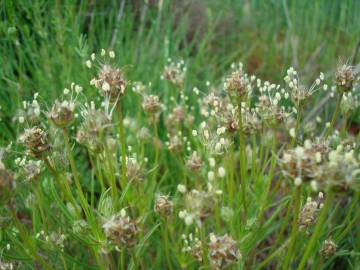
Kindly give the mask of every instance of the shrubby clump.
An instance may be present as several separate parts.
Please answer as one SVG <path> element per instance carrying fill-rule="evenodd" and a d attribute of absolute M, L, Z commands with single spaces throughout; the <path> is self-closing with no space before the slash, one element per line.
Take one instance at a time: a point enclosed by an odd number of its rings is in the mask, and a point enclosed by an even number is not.
<path fill-rule="evenodd" d="M 160 257 L 164 269 L 234 269 L 271 266 L 273 259 L 279 267 L 305 269 L 312 254 L 320 254 L 324 259 L 315 262 L 319 266 L 342 249 L 338 244 L 354 225 L 359 197 L 360 171 L 358 138 L 347 133 L 347 118 L 358 105 L 358 77 L 351 65 L 342 65 L 331 78 L 325 78 L 323 73 L 318 74 L 312 84 L 303 82 L 295 68 L 288 68 L 282 84 L 266 81 L 246 72 L 246 67 L 241 64 L 233 64 L 220 82 L 207 83 L 200 87 L 187 82 L 187 62 L 170 59 L 159 76 L 166 92 L 152 88 L 151 82 L 129 81 L 126 74 L 132 70 L 117 66 L 115 52 L 103 50 L 98 54 L 93 53 L 84 64 L 89 70 L 89 86 L 72 83 L 54 103 L 42 104 L 37 95 L 30 101 L 25 101 L 17 119 L 22 132 L 17 143 L 12 145 L 1 155 L 0 170 L 1 197 L 3 201 L 2 213 L 5 231 L 2 241 L 10 246 L 4 253 L 7 262 L 0 261 L 0 269 L 9 269 L 23 263 L 11 257 L 12 249 L 21 250 L 21 254 L 43 269 L 54 269 L 60 263 L 70 266 L 67 256 L 82 261 L 89 266 L 104 269 L 149 269 L 156 252 L 163 251 Z M 304 120 L 308 109 L 314 99 L 330 91 L 336 104 L 329 122 L 319 120 L 314 128 L 309 129 Z M 127 112 L 127 97 L 137 101 L 135 116 Z M 349 203 L 344 218 L 336 219 L 339 204 Z M 95 98 L 89 98 L 88 92 L 96 93 Z M 332 101 L 325 106 L 333 107 Z"/>

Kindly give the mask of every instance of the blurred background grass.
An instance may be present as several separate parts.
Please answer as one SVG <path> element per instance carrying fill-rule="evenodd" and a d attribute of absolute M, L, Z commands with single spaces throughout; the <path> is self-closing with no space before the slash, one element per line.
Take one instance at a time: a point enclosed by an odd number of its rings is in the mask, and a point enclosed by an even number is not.
<path fill-rule="evenodd" d="M 152 81 L 153 90 L 161 95 L 160 75 L 167 58 L 184 59 L 189 70 L 187 79 L 189 88 L 195 85 L 200 88 L 207 80 L 216 82 L 233 61 L 243 61 L 248 71 L 268 80 L 280 82 L 287 67 L 294 66 L 306 78 L 316 77 L 320 71 L 330 72 L 341 62 L 349 61 L 360 37 L 360 1 L 344 0 L 318 0 L 314 1 L 294 0 L 290 1 L 282 0 L 263 1 L 259 0 L 193 0 L 176 1 L 160 0 L 75 1 L 71 0 L 56 1 L 40 0 L 33 1 L 19 0 L 5 0 L 0 2 L 0 47 L 1 53 L 0 68 L 0 142 L 9 141 L 16 137 L 17 131 L 12 119 L 23 99 L 29 99 L 35 92 L 39 92 L 44 103 L 54 99 L 73 81 L 82 85 L 90 96 L 92 91 L 88 86 L 89 78 L 84 62 L 91 52 L 106 48 L 112 47 L 117 54 L 121 65 L 126 66 L 129 80 Z M 128 110 L 138 109 L 130 95 L 126 101 Z"/>

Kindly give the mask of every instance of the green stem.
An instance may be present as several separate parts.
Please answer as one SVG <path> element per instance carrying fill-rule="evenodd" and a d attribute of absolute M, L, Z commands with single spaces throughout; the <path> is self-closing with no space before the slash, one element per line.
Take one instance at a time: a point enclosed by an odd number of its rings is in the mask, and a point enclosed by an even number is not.
<path fill-rule="evenodd" d="M 121 270 L 125 270 L 126 269 L 125 264 L 125 257 L 126 249 L 124 248 L 122 248 L 120 256 L 120 264 L 119 266 Z"/>
<path fill-rule="evenodd" d="M 336 107 L 331 120 L 330 125 L 326 132 L 324 137 L 327 138 L 333 131 L 333 129 L 335 125 L 338 115 L 340 112 L 341 103 L 343 95 L 343 93 L 341 92 L 338 97 L 337 104 L 336 102 Z"/>
<path fill-rule="evenodd" d="M 307 263 L 309 258 L 312 254 L 313 248 L 321 233 L 324 229 L 323 226 L 326 220 L 326 218 L 330 205 L 333 195 L 330 191 L 327 195 L 326 193 L 326 198 L 317 223 L 311 238 L 309 242 L 306 247 L 306 249 L 303 255 L 297 270 L 303 270 Z"/>
<path fill-rule="evenodd" d="M 258 222 L 261 223 L 266 209 L 268 198 L 268 196 L 270 191 L 272 180 L 277 159 L 276 158 L 276 152 L 275 154 L 277 142 L 276 141 L 276 136 L 274 136 L 272 146 L 272 151 L 271 155 L 270 168 L 269 172 L 266 186 L 263 197 L 263 202 L 261 206 L 261 211 L 258 217 Z"/>
<path fill-rule="evenodd" d="M 119 133 L 121 149 L 121 166 L 122 170 L 121 187 L 124 189 L 126 185 L 126 145 L 125 134 L 124 130 L 123 121 L 122 110 L 120 101 L 119 101 L 116 106 L 117 111 L 118 115 Z"/>
<path fill-rule="evenodd" d="M 169 244 L 168 227 L 168 221 L 167 218 L 164 222 L 163 234 L 165 245 L 165 254 L 167 262 L 168 269 L 167 267 L 167 269 L 171 270 L 173 269 L 170 256 L 169 249 L 170 248 Z"/>
<path fill-rule="evenodd" d="M 302 187 L 296 187 L 294 197 L 294 214 L 293 218 L 292 227 L 290 238 L 290 242 L 289 246 L 282 269 L 285 270 L 289 269 L 289 265 L 291 258 L 293 254 L 293 249 L 297 235 L 298 231 L 298 219 L 300 208 L 301 188 Z"/>
<path fill-rule="evenodd" d="M 117 190 L 115 173 L 114 172 L 113 158 L 111 152 L 112 151 L 109 151 L 108 143 L 106 142 L 104 143 L 105 149 L 105 154 L 107 162 L 108 170 L 107 168 L 108 173 L 108 177 L 107 177 L 109 184 L 111 193 L 112 201 L 113 206 L 115 210 L 118 210 Z"/>
<path fill-rule="evenodd" d="M 290 241 L 289 238 L 287 241 L 276 250 L 269 255 L 256 269 L 257 270 L 259 270 L 263 268 L 278 255 L 283 251 L 285 247 L 287 247 Z"/>
<path fill-rule="evenodd" d="M 62 195 L 68 199 L 74 207 L 74 209 L 78 209 L 78 205 L 71 191 L 71 189 L 66 178 L 62 179 L 62 178 L 58 172 L 56 170 L 51 163 L 48 158 L 44 158 L 43 160 L 48 168 L 49 169 L 59 185 L 61 190 Z"/>
<path fill-rule="evenodd" d="M 235 185 L 234 173 L 235 171 L 234 165 L 235 161 L 234 147 L 233 143 L 230 147 L 230 155 L 229 162 L 228 167 L 229 165 L 228 172 L 229 170 L 228 179 L 228 187 L 229 199 L 230 207 L 233 207 L 234 198 L 234 194 L 236 190 Z"/>
<path fill-rule="evenodd" d="M 203 269 L 208 269 L 207 267 L 209 266 L 208 253 L 207 241 L 206 237 L 206 233 L 204 224 L 202 224 L 200 232 L 201 234 L 201 238 L 203 261 L 205 268 Z"/>
<path fill-rule="evenodd" d="M 136 252 L 133 250 L 132 249 L 131 253 L 133 261 L 134 269 L 138 269 L 138 264 L 136 256 Z"/>
<path fill-rule="evenodd" d="M 24 226 L 18 218 L 16 213 L 14 209 L 11 208 L 11 213 L 13 217 L 13 222 L 14 220 L 17 229 L 18 229 L 20 237 L 21 238 L 24 245 L 33 256 L 36 261 L 39 262 L 44 269 L 48 270 L 55 269 L 45 261 L 38 253 L 35 245 L 29 237 L 28 238 L 29 233 L 27 233 L 25 228 L 24 227 Z"/>
<path fill-rule="evenodd" d="M 158 144 L 159 140 L 158 131 L 157 125 L 155 119 L 154 121 L 154 125 L 155 141 L 155 166 L 157 166 L 159 161 L 159 151 Z"/>
<path fill-rule="evenodd" d="M 344 114 L 344 123 L 342 128 L 341 129 L 340 133 L 341 137 L 345 137 L 348 125 L 350 121 L 350 116 L 347 112 L 347 114 Z"/>
<path fill-rule="evenodd" d="M 353 215 L 353 211 L 357 206 L 358 200 L 359 202 L 360 192 L 357 192 L 354 197 L 348 210 L 345 219 L 341 222 L 344 224 L 348 224 L 342 232 L 340 230 L 339 232 L 335 237 L 336 240 L 341 239 L 351 228 L 354 222 L 355 220 L 356 222 L 356 218 L 359 214 L 359 212 L 358 210 L 355 214 L 355 218 L 350 222 L 349 222 Z"/>
<path fill-rule="evenodd" d="M 154 167 L 153 178 L 153 182 L 157 182 L 156 181 L 157 176 L 158 168 L 155 168 L 158 166 L 159 158 L 159 150 L 158 146 L 159 141 L 158 130 L 155 118 L 154 116 L 153 122 L 154 120 L 153 125 L 155 141 L 154 145 L 155 149 L 155 154 Z"/>
<path fill-rule="evenodd" d="M 245 185 L 246 179 L 246 163 L 245 140 L 242 128 L 243 128 L 242 114 L 241 105 L 241 98 L 239 98 L 239 120 L 238 118 L 239 124 L 239 130 L 240 150 L 240 180 L 241 186 L 242 198 L 244 210 L 244 222 L 246 225 L 247 216 L 247 212 L 246 193 L 246 189 Z"/>
<path fill-rule="evenodd" d="M 45 220 L 45 215 L 43 207 L 43 197 L 41 185 L 41 181 L 39 180 L 37 184 L 37 188 L 36 192 L 38 201 L 37 200 L 38 204 L 39 210 L 42 221 L 42 225 L 45 226 L 45 230 L 47 228 L 46 219 Z"/>
<path fill-rule="evenodd" d="M 96 157 L 96 164 L 98 175 L 99 180 L 101 188 L 101 190 L 102 194 L 105 190 L 104 180 L 103 177 L 102 168 L 100 163 L 100 159 L 97 155 Z"/>
<path fill-rule="evenodd" d="M 68 133 L 66 129 L 64 128 L 63 130 L 62 128 L 68 158 L 74 179 L 75 184 L 78 196 L 79 196 L 82 207 L 86 216 L 87 216 L 88 220 L 90 220 L 90 213 L 88 205 L 87 200 L 83 192 L 80 181 L 79 174 L 77 170 L 75 161 L 73 156 Z"/>

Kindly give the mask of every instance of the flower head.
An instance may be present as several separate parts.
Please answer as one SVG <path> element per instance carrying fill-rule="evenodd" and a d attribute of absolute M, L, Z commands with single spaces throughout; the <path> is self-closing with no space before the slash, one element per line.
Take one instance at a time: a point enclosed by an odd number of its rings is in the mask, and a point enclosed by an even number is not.
<path fill-rule="evenodd" d="M 114 101 L 125 94 L 125 90 L 128 83 L 125 78 L 123 71 L 119 68 L 115 68 L 107 64 L 103 64 L 100 69 L 98 76 L 99 77 L 94 79 L 90 82 L 100 90 L 103 95 L 108 97 Z"/>
<path fill-rule="evenodd" d="M 333 240 L 329 239 L 328 239 L 324 241 L 320 250 L 321 257 L 328 258 L 332 256 L 336 253 L 337 246 Z"/>
<path fill-rule="evenodd" d="M 171 215 L 173 210 L 173 205 L 172 201 L 169 200 L 168 196 L 160 195 L 158 195 L 155 201 L 154 207 L 154 211 L 158 214 L 164 217 L 167 217 Z"/>
<path fill-rule="evenodd" d="M 210 241 L 208 245 L 210 262 L 212 269 L 221 270 L 226 269 L 236 262 L 242 258 L 241 254 L 237 246 L 236 241 L 226 234 L 222 236 L 217 236 L 211 232 L 210 237 Z"/>
<path fill-rule="evenodd" d="M 339 90 L 345 92 L 351 91 L 353 87 L 353 85 L 355 81 L 355 77 L 353 69 L 353 67 L 348 65 L 344 64 L 337 69 L 336 75 L 335 82 L 338 87 Z"/>
<path fill-rule="evenodd" d="M 31 127 L 33 128 L 25 129 L 25 130 L 23 134 L 21 135 L 20 140 L 25 146 L 26 147 L 29 154 L 37 158 L 39 158 L 51 149 L 47 133 L 41 128 L 39 127 Z"/>
<path fill-rule="evenodd" d="M 53 106 L 48 115 L 49 118 L 52 123 L 57 127 L 62 128 L 67 126 L 70 125 L 74 118 L 74 110 L 75 106 L 74 102 L 70 101 L 66 101 L 60 102 L 56 100 Z"/>
<path fill-rule="evenodd" d="M 114 244 L 118 246 L 123 246 L 130 247 L 134 246 L 137 242 L 137 236 L 139 232 L 139 227 L 138 229 L 137 221 L 131 220 L 124 210 L 117 214 L 112 216 L 112 217 L 104 222 L 103 227 L 106 237 Z"/>

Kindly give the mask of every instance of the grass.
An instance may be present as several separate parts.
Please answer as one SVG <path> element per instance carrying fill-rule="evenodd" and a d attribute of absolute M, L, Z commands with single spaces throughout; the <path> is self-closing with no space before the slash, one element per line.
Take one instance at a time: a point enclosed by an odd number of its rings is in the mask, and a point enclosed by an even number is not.
<path fill-rule="evenodd" d="M 350 134 L 346 125 L 356 125 L 360 119 L 356 105 L 347 112 L 343 110 L 348 94 L 335 80 L 338 64 L 359 60 L 353 58 L 360 36 L 360 4 L 356 1 L 231 1 L 162 1 L 146 4 L 141 1 L 34 1 L 31 5 L 26 1 L 5 1 L 0 4 L 1 59 L 0 82 L 0 144 L 3 148 L 0 157 L 1 216 L 0 253 L 1 264 L 12 263 L 16 269 L 203 269 L 215 268 L 215 258 L 224 256 L 220 269 L 257 269 L 355 269 L 359 263 L 360 238 L 356 229 L 359 189 L 359 136 Z M 90 69 L 85 64 L 94 51 L 98 60 L 120 68 L 127 84 L 124 96 L 112 95 L 105 89 L 94 60 Z M 78 114 L 73 121 L 61 126 L 48 119 L 55 99 L 70 100 L 69 94 L 63 95 L 66 87 L 76 99 L 69 115 Z M 321 71 L 325 74 L 316 91 L 303 101 L 291 95 L 298 90 L 283 80 L 290 65 L 298 71 L 300 82 L 309 88 Z M 298 113 L 275 115 L 275 90 L 265 85 L 265 80 L 285 88 L 278 103 L 290 111 L 296 109 Z M 31 103 L 35 98 L 39 104 L 41 115 L 31 123 L 28 113 L 22 124 L 18 117 L 24 114 L 23 100 Z M 316 202 L 306 230 L 299 230 L 299 220 L 309 196 Z M 185 78 L 176 83 L 165 76 L 170 57 L 175 64 L 183 58 L 185 70 L 175 66 L 175 73 Z M 49 142 L 51 149 L 40 154 L 34 130 L 26 130 L 35 124 L 46 132 L 41 143 Z M 259 86 L 247 80 L 254 74 L 260 79 L 272 105 L 261 105 Z M 333 239 L 337 252 L 327 257 L 318 255 L 325 239 Z M 243 62 L 246 75 L 232 76 L 231 63 Z M 249 119 L 247 108 L 257 107 L 262 128 L 257 128 L 256 119 Z M 221 104 L 232 104 L 232 109 L 219 108 L 219 103 L 211 103 L 211 92 Z M 285 154 L 297 159 L 301 150 L 301 163 L 290 164 Z M 112 115 L 104 111 L 103 103 L 115 108 Z M 99 87 L 88 84 L 93 77 L 100 78 Z M 357 97 L 359 89 L 356 80 L 350 91 Z M 159 96 L 159 102 L 146 102 L 150 95 Z M 324 192 L 324 207 L 320 207 L 319 191 Z M 322 149 L 318 137 L 328 142 L 328 148 Z M 144 91 L 133 90 L 140 81 L 144 86 Z M 238 95 L 239 84 L 245 87 L 245 95 Z M 323 150 L 321 161 L 315 161 L 316 153 Z M 234 133 L 226 124 L 229 119 L 233 120 Z M 73 82 L 82 87 L 82 91 L 70 86 Z M 106 58 L 100 56 L 102 47 L 106 49 Z M 119 88 L 110 82 L 110 92 Z M 99 111 L 90 111 L 92 101 Z M 226 250 L 225 255 L 219 254 L 219 246 Z M 108 56 L 109 51 L 115 51 L 115 59 Z M 284 122 L 274 121 L 279 116 L 284 117 Z M 34 177 L 30 177 L 29 168 L 35 170 Z M 330 85 L 328 91 L 322 90 L 324 84 Z M 31 137 L 20 140 L 24 132 Z M 140 128 L 148 129 L 139 137 Z M 240 103 L 245 111 L 239 114 Z M 326 99 L 331 91 L 335 97 Z"/>

